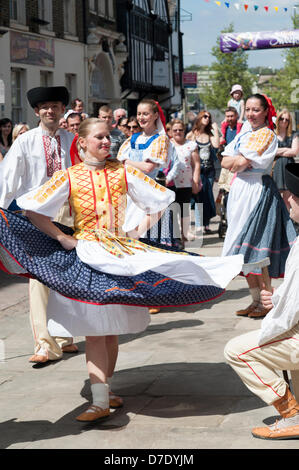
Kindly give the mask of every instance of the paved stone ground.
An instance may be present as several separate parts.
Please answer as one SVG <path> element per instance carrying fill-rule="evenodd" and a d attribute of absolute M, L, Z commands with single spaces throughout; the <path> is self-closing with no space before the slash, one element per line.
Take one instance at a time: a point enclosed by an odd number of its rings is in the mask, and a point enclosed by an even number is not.
<path fill-rule="evenodd" d="M 240 277 L 233 280 L 222 297 L 211 302 L 193 307 L 163 309 L 158 315 L 152 316 L 151 324 L 144 333 L 121 337 L 119 358 L 115 375 L 114 391 L 125 398 L 125 406 L 120 410 L 114 411 L 110 420 L 91 426 L 83 425 L 75 421 L 75 417 L 86 408 L 87 401 L 90 397 L 90 389 L 85 363 L 84 338 L 75 338 L 80 350 L 78 355 L 66 355 L 60 362 L 54 362 L 43 368 L 34 368 L 27 360 L 34 351 L 28 313 L 27 281 L 1 273 L 0 278 L 0 355 L 0 445 L 1 449 L 200 449 L 298 449 L 298 441 L 284 441 L 276 442 L 259 440 L 251 437 L 250 428 L 275 421 L 275 409 L 267 406 L 247 390 L 236 375 L 224 361 L 223 350 L 228 339 L 245 332 L 259 328 L 261 320 L 235 317 L 234 311 L 249 304 L 248 290 L 244 279 Z M 206 256 L 215 256 L 221 253 L 222 243 L 217 234 L 217 218 L 211 227 L 215 233 L 204 237 L 204 244 L 199 251 Z"/>

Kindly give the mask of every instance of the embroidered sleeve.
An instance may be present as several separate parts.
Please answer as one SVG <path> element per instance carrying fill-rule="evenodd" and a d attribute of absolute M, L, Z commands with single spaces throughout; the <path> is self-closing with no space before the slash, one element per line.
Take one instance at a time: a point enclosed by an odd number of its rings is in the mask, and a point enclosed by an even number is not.
<path fill-rule="evenodd" d="M 246 143 L 245 148 L 251 151 L 255 151 L 257 154 L 261 156 L 267 149 L 270 145 L 274 138 L 274 134 L 267 129 L 268 128 L 264 128 L 260 131 L 254 132 L 250 137 L 248 140 L 247 145 Z"/>
<path fill-rule="evenodd" d="M 264 128 L 252 133 L 242 139 L 240 144 L 239 151 L 245 158 L 251 160 L 253 168 L 267 168 L 274 160 L 277 149 L 277 139 L 275 135 L 269 128 Z"/>
<path fill-rule="evenodd" d="M 157 139 L 154 140 L 150 148 L 150 154 L 147 158 L 147 160 L 157 163 L 162 166 L 163 166 L 167 163 L 168 159 L 168 153 L 170 142 L 168 136 L 164 135 L 160 135 Z"/>
<path fill-rule="evenodd" d="M 155 213 L 164 209 L 175 200 L 175 193 L 162 186 L 139 170 L 130 166 L 126 166 L 126 172 L 128 187 L 128 194 L 139 208 L 143 210 L 147 213 Z"/>
<path fill-rule="evenodd" d="M 25 210 L 29 210 L 54 218 L 69 196 L 69 182 L 66 170 L 61 170 L 54 173 L 53 177 L 37 189 L 33 190 L 17 199 L 17 202 L 20 207 Z"/>
<path fill-rule="evenodd" d="M 117 155 L 117 160 L 122 161 L 129 159 L 130 155 L 130 150 L 131 148 L 130 143 L 130 139 L 132 138 L 127 138 L 129 139 L 125 140 L 120 147 L 120 148 Z"/>

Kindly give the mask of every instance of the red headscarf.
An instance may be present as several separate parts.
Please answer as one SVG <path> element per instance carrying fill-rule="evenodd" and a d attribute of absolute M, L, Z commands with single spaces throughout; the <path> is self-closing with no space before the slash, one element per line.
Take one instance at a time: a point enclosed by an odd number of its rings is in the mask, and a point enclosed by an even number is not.
<path fill-rule="evenodd" d="M 76 134 L 72 142 L 70 149 L 70 156 L 72 164 L 72 166 L 82 162 L 82 160 L 79 154 L 77 146 L 78 134 Z"/>
<path fill-rule="evenodd" d="M 274 130 L 274 124 L 272 119 L 275 115 L 276 117 L 276 112 L 271 100 L 267 95 L 263 94 L 263 95 L 267 101 L 268 105 L 268 113 L 267 117 L 269 125 L 267 126 L 272 130 Z"/>
<path fill-rule="evenodd" d="M 160 105 L 157 101 L 155 101 L 156 105 L 157 105 L 160 119 L 166 133 L 166 119 L 162 109 Z"/>

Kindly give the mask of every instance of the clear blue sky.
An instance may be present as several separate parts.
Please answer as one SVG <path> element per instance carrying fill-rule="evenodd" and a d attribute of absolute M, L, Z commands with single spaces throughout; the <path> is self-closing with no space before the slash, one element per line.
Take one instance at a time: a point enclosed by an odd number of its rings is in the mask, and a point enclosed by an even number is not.
<path fill-rule="evenodd" d="M 229 9 L 225 5 L 224 0 L 221 0 L 221 6 L 217 5 L 214 0 L 207 2 L 203 0 L 181 0 L 182 16 L 188 16 L 185 11 L 192 14 L 192 21 L 182 21 L 181 26 L 181 30 L 183 33 L 184 67 L 194 64 L 203 65 L 210 65 L 214 59 L 211 55 L 211 49 L 216 44 L 216 40 L 224 28 L 233 23 L 235 32 L 271 31 L 286 30 L 293 29 L 292 16 L 294 12 L 293 6 L 298 5 L 297 14 L 299 14 L 299 1 L 283 0 L 227 0 L 230 4 Z M 283 67 L 284 49 L 278 49 L 276 50 L 260 50 L 248 52 L 248 63 L 249 67 L 262 66 L 277 68 Z M 239 11 L 234 7 L 235 2 L 240 5 Z M 249 5 L 247 13 L 244 8 L 244 3 Z M 255 12 L 253 5 L 258 5 L 259 9 Z M 265 11 L 264 6 L 269 6 L 269 12 Z M 288 11 L 284 12 L 282 7 L 287 7 Z M 278 12 L 275 11 L 274 6 L 278 6 Z"/>

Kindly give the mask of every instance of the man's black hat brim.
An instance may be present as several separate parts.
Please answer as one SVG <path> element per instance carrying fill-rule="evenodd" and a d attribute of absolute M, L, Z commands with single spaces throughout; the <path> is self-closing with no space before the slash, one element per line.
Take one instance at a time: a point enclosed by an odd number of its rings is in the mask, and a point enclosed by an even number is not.
<path fill-rule="evenodd" d="M 285 170 L 285 178 L 287 189 L 293 194 L 298 197 L 299 197 L 299 163 L 290 163 L 286 165 Z"/>
<path fill-rule="evenodd" d="M 32 89 L 27 92 L 27 97 L 30 104 L 32 108 L 37 107 L 39 103 L 42 103 L 52 101 L 57 101 L 62 102 L 67 107 L 69 100 L 69 93 L 66 87 L 60 86 L 56 87 L 37 87 Z"/>

